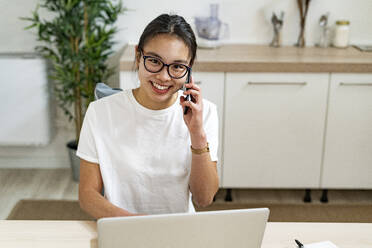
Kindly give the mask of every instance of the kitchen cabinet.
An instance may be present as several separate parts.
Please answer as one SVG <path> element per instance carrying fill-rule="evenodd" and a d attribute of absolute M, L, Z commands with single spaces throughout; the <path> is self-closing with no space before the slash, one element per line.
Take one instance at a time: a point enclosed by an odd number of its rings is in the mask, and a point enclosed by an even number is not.
<path fill-rule="evenodd" d="M 133 71 L 121 71 L 120 74 L 120 88 L 125 89 L 133 89 L 139 87 L 139 81 L 138 77 L 137 72 Z"/>
<path fill-rule="evenodd" d="M 224 140 L 223 186 L 227 188 L 319 188 L 323 141 L 326 112 L 327 96 L 329 73 L 226 73 Z"/>
<path fill-rule="evenodd" d="M 220 187 L 222 184 L 222 165 L 223 163 L 222 150 L 223 125 L 224 87 L 225 74 L 222 72 L 194 72 L 193 74 L 194 82 L 201 87 L 203 98 L 204 98 L 216 104 L 218 113 L 219 123 L 219 135 L 218 166 L 218 172 L 220 180 Z M 139 83 L 137 73 L 133 71 L 121 71 L 120 76 L 120 87 L 123 89 L 129 89 L 138 87 Z"/>
<path fill-rule="evenodd" d="M 221 187 L 222 185 L 223 158 L 222 154 L 223 148 L 222 149 L 223 144 L 223 121 L 224 111 L 223 113 L 224 105 L 224 83 L 225 77 L 223 72 L 194 72 L 193 74 L 194 82 L 201 87 L 202 93 L 202 97 L 216 104 L 218 113 L 219 123 L 219 136 L 218 163 L 218 167 L 219 183 Z"/>
<path fill-rule="evenodd" d="M 196 81 L 201 81 L 204 97 L 217 104 L 220 122 L 219 164 L 220 186 L 224 188 L 273 188 L 338 189 L 372 189 L 372 54 L 361 52 L 353 47 L 343 49 L 310 47 L 302 48 L 291 46 L 276 48 L 265 45 L 227 44 L 216 49 L 198 49 L 198 58 L 193 68 Z M 121 80 L 129 82 L 124 85 L 132 88 L 137 87 L 138 77 L 129 71 L 133 68 L 134 46 L 128 46 L 120 59 Z"/>
<path fill-rule="evenodd" d="M 372 74 L 357 74 L 353 73 L 349 74 L 336 73 L 332 73 L 331 78 L 327 125 L 326 129 L 324 161 L 321 182 L 321 188 L 333 188 L 350 189 L 354 188 L 363 189 L 372 189 L 372 79 Z"/>

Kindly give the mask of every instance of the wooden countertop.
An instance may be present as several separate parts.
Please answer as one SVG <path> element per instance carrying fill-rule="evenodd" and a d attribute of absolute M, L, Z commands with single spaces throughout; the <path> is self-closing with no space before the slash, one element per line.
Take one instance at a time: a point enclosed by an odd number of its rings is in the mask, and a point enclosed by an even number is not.
<path fill-rule="evenodd" d="M 97 229 L 96 222 L 90 221 L 16 221 L 0 220 L 0 247 L 13 248 L 11 247 L 34 248 L 52 247 L 57 248 L 97 248 Z M 281 222 L 283 223 L 268 222 L 266 228 L 264 238 L 262 244 L 262 248 L 284 248 L 295 247 L 294 238 L 298 239 L 305 244 L 319 242 L 329 240 L 335 244 L 339 248 L 368 248 L 372 247 L 372 223 L 297 223 Z"/>
<path fill-rule="evenodd" d="M 291 46 L 275 48 L 265 45 L 255 45 L 238 44 L 234 45 L 226 45 L 216 49 L 198 49 L 196 62 L 193 68 L 194 71 L 224 72 L 333 72 L 356 73 L 372 73 L 372 52 L 362 52 L 353 47 L 344 49 L 334 48 L 322 48 L 312 47 L 300 48 Z M 134 46 L 131 45 L 126 47 L 120 61 L 120 70 L 125 71 L 132 70 L 134 65 Z"/>

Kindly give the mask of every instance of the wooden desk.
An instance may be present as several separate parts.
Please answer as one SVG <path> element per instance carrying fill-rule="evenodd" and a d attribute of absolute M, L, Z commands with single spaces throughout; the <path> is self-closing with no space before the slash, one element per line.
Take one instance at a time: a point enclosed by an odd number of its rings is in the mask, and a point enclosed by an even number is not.
<path fill-rule="evenodd" d="M 91 221 L 8 221 L 4 220 L 0 222 L 0 247 L 8 248 L 19 247 L 26 248 L 30 247 L 35 248 L 51 247 L 56 248 L 64 247 L 69 248 L 90 248 L 97 247 L 97 238 L 96 223 Z M 336 244 L 340 248 L 372 248 L 372 223 L 280 223 L 268 222 L 266 229 L 265 236 L 263 241 L 262 248 L 295 248 L 294 237 L 305 243 L 317 242 L 329 240 Z"/>

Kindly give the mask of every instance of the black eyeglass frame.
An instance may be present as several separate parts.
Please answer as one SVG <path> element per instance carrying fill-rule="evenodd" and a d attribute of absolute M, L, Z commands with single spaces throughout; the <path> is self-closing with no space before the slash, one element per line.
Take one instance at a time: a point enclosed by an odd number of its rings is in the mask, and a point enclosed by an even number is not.
<path fill-rule="evenodd" d="M 184 64 L 180 63 L 174 63 L 168 64 L 164 63 L 161 59 L 153 56 L 150 56 L 144 55 L 142 51 L 141 51 L 143 59 L 143 63 L 145 68 L 148 72 L 155 73 L 159 73 L 162 69 L 163 71 L 164 66 L 167 66 L 167 72 L 170 77 L 174 79 L 180 79 L 184 77 L 186 75 L 191 71 L 191 67 L 188 66 Z M 158 60 L 162 63 L 162 67 L 157 71 L 151 71 L 146 67 L 145 60 L 148 58 L 154 58 Z M 175 64 L 184 66 L 186 67 L 186 71 L 185 72 L 182 76 L 178 77 L 176 77 L 172 76 L 169 70 L 170 66 Z"/>

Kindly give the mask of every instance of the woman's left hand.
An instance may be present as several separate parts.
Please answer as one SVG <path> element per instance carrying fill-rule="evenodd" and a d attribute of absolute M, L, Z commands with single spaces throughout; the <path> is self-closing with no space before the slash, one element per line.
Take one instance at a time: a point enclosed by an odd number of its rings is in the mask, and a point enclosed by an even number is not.
<path fill-rule="evenodd" d="M 183 113 L 184 111 L 186 106 L 190 108 L 189 109 L 186 115 L 183 115 L 184 119 L 185 122 L 188 128 L 191 135 L 196 134 L 196 135 L 204 132 L 203 125 L 203 104 L 201 90 L 199 86 L 195 84 L 194 83 L 193 77 L 191 75 L 190 82 L 191 83 L 185 84 L 185 86 L 188 90 L 183 93 L 185 95 L 180 97 L 180 104 L 181 104 L 183 108 Z M 192 96 L 192 100 L 191 101 L 187 101 L 185 100 L 185 96 L 190 94 Z"/>

